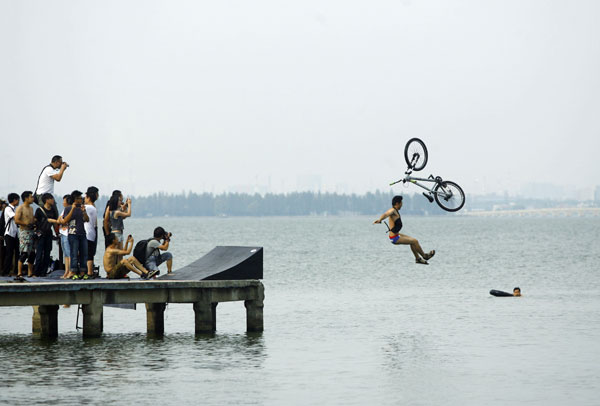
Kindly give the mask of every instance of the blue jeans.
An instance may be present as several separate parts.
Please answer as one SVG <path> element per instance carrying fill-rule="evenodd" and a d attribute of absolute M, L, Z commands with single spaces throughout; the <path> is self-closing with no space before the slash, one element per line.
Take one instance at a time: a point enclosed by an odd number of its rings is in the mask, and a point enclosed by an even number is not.
<path fill-rule="evenodd" d="M 88 249 L 87 239 L 85 234 L 81 235 L 77 235 L 69 234 L 68 239 L 71 251 L 71 272 L 87 271 L 87 247 Z"/>
<path fill-rule="evenodd" d="M 148 271 L 158 270 L 158 265 L 159 265 L 168 260 L 173 258 L 172 254 L 169 252 L 165 252 L 157 256 L 155 255 L 154 255 L 148 258 L 144 266 Z"/>
<path fill-rule="evenodd" d="M 62 234 L 60 234 L 62 250 L 63 250 L 63 256 L 66 258 L 70 258 L 71 254 L 69 242 L 68 235 L 66 236 Z"/>
<path fill-rule="evenodd" d="M 35 261 L 34 274 L 38 276 L 46 276 L 48 269 L 50 261 L 50 256 L 52 248 L 52 234 L 48 235 L 44 235 L 40 236 L 36 244 L 36 256 Z"/>

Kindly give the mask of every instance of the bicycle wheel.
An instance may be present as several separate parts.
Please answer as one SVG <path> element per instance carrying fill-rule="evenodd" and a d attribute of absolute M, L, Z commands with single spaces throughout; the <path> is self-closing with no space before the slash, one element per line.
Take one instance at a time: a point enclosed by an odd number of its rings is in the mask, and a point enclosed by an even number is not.
<path fill-rule="evenodd" d="M 465 200 L 465 196 L 461 187 L 456 183 L 449 181 L 444 181 L 435 185 L 433 190 L 436 203 L 444 210 L 451 212 L 455 212 L 459 210 L 464 206 Z"/>
<path fill-rule="evenodd" d="M 417 138 L 411 138 L 407 143 L 405 147 L 404 154 L 405 160 L 409 168 L 415 171 L 420 171 L 426 166 L 428 158 L 428 154 L 427 149 L 423 141 Z"/>

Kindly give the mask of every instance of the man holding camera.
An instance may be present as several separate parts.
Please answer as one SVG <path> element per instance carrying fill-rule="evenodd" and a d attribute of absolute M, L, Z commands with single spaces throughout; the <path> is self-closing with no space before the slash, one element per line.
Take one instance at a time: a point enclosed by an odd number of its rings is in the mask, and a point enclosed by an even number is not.
<path fill-rule="evenodd" d="M 167 251 L 169 247 L 169 244 L 172 233 L 167 233 L 161 226 L 154 229 L 154 238 L 149 240 L 146 249 L 146 260 L 144 266 L 147 270 L 153 271 L 158 270 L 158 266 L 166 261 L 168 273 L 172 273 L 172 254 L 168 252 L 161 253 L 160 251 Z"/>
<path fill-rule="evenodd" d="M 43 168 L 38 179 L 37 186 L 33 196 L 38 206 L 42 207 L 44 204 L 41 197 L 46 193 L 54 194 L 54 181 L 60 182 L 66 169 L 69 165 L 63 161 L 62 156 L 56 155 L 51 158 L 51 163 Z M 58 218 L 57 206 L 54 203 L 53 208 Z"/>

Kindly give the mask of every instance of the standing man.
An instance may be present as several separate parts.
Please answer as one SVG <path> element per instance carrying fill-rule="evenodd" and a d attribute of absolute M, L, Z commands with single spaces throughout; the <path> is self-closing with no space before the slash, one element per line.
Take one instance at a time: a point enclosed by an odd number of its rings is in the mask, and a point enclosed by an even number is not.
<path fill-rule="evenodd" d="M 378 219 L 374 221 L 374 224 L 380 224 L 385 219 L 389 217 L 390 219 L 390 225 L 389 236 L 390 242 L 396 245 L 409 245 L 415 257 L 416 263 L 427 265 L 427 261 L 435 255 L 435 249 L 425 254 L 417 239 L 403 234 L 399 233 L 402 227 L 402 223 L 399 212 L 402 206 L 402 196 L 394 196 L 392 200 L 392 207 L 388 210 Z"/>
<path fill-rule="evenodd" d="M 64 214 L 67 216 L 72 216 L 68 224 L 68 238 L 71 254 L 71 273 L 67 275 L 67 278 L 78 279 L 88 279 L 87 272 L 87 248 L 88 248 L 85 228 L 84 223 L 90 220 L 83 205 L 82 192 L 76 190 L 71 193 L 73 203 L 69 212 Z"/>
<path fill-rule="evenodd" d="M 17 278 L 23 278 L 22 267 L 25 261 L 27 260 L 28 266 L 28 277 L 33 277 L 33 267 L 35 259 L 34 240 L 34 235 L 35 219 L 31 205 L 34 203 L 33 193 L 30 191 L 26 191 L 21 194 L 23 205 L 18 207 L 15 216 L 14 221 L 19 227 L 19 250 L 20 254 L 18 264 L 18 271 Z"/>
<path fill-rule="evenodd" d="M 4 199 L 0 199 L 0 222 L 2 231 L 0 233 L 0 276 L 2 276 L 4 271 L 4 261 L 6 249 L 4 243 L 4 236 L 5 226 L 4 211 L 8 205 L 8 203 Z"/>
<path fill-rule="evenodd" d="M 20 199 L 19 195 L 15 193 L 10 193 L 7 199 L 9 204 L 5 209 L 3 213 L 5 221 L 5 228 L 3 232 L 6 249 L 3 267 L 3 275 L 5 276 L 9 275 L 14 276 L 14 262 L 19 256 L 19 250 L 18 227 L 14 222 L 14 218 L 16 214 L 17 206 L 19 205 Z"/>
<path fill-rule="evenodd" d="M 36 225 L 36 234 L 37 238 L 36 249 L 35 270 L 34 274 L 39 277 L 46 276 L 50 261 L 50 256 L 52 248 L 52 227 L 58 223 L 56 214 L 52 208 L 55 203 L 53 195 L 49 193 L 44 193 L 42 196 L 43 206 L 37 208 L 35 213 Z"/>
<path fill-rule="evenodd" d="M 39 176 L 36 188 L 34 195 L 35 201 L 40 207 L 43 206 L 42 197 L 44 193 L 54 194 L 54 181 L 60 182 L 66 169 L 69 165 L 63 161 L 61 155 L 56 155 L 51 158 L 51 163 L 43 168 Z M 56 205 L 54 203 L 54 209 L 57 213 Z"/>
<path fill-rule="evenodd" d="M 89 186 L 86 192 L 85 201 L 85 207 L 89 220 L 83 224 L 86 232 L 87 246 L 88 246 L 87 255 L 87 262 L 88 278 L 93 278 L 94 276 L 93 270 L 94 266 L 94 257 L 96 252 L 98 235 L 97 220 L 97 210 L 95 206 L 96 199 L 97 201 L 99 189 L 93 186 Z"/>

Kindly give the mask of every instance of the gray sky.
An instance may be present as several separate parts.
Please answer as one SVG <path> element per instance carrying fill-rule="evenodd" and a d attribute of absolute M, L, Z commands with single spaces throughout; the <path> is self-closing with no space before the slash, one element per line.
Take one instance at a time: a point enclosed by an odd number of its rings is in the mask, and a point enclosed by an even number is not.
<path fill-rule="evenodd" d="M 431 156 L 423 174 L 433 173 L 460 183 L 467 193 L 498 192 L 520 193 L 531 183 L 570 186 L 588 191 L 600 183 L 600 2 L 594 1 L 336 1 L 71 1 L 0 1 L 0 125 L 2 169 L 0 191 L 33 189 L 41 167 L 55 154 L 60 154 L 72 165 L 56 189 L 57 195 L 93 184 L 106 194 L 117 188 L 128 194 L 149 194 L 154 192 L 289 191 L 319 187 L 326 191 L 357 192 L 389 190 L 388 183 L 401 177 L 405 168 L 402 155 L 405 142 L 413 136 L 425 140 Z"/>

